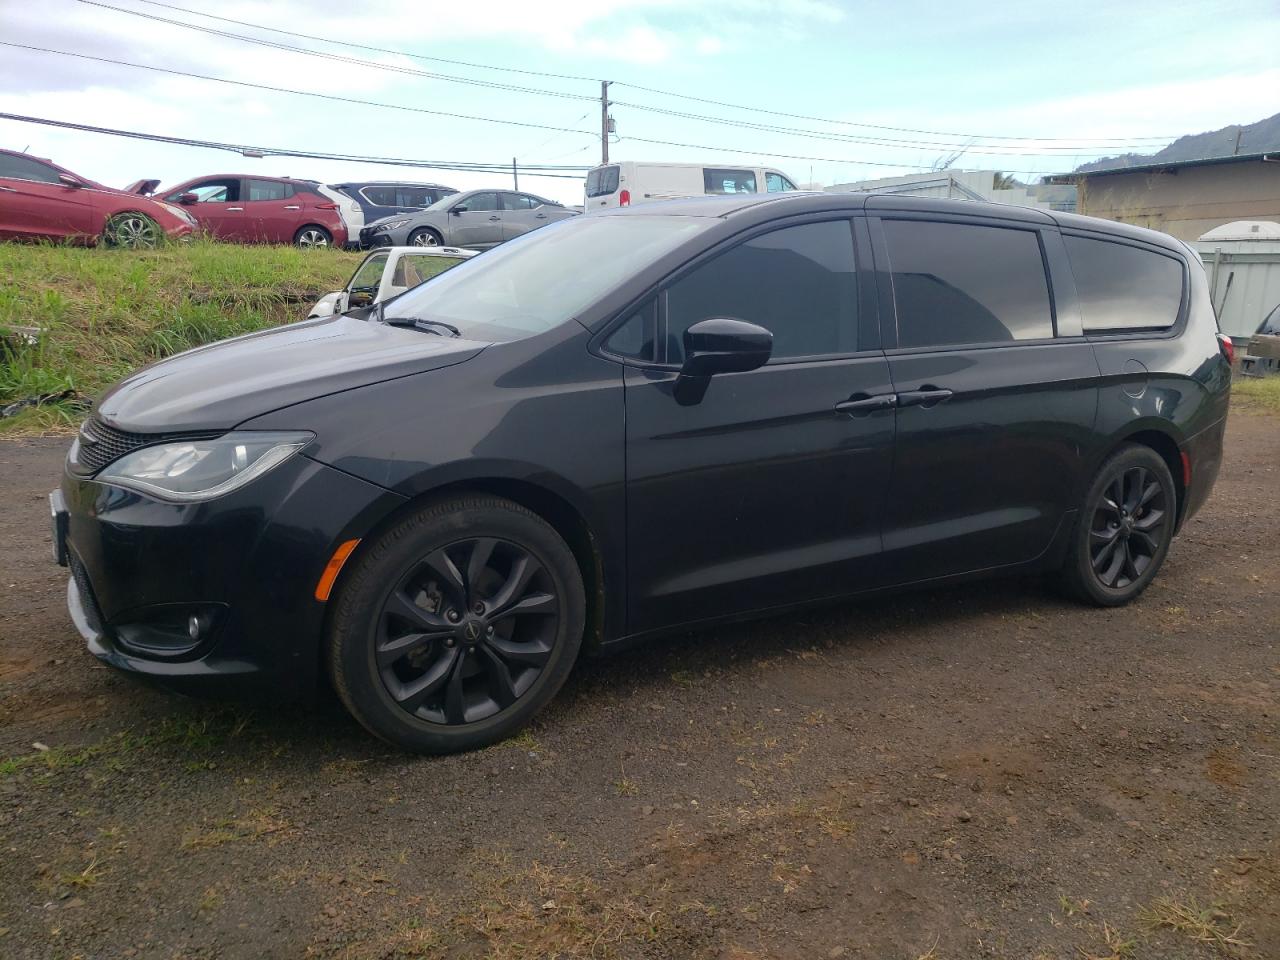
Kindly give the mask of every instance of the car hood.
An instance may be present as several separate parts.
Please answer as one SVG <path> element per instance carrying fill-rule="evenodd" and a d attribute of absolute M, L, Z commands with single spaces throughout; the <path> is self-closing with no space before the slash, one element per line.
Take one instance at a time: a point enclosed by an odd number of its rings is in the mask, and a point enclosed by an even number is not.
<path fill-rule="evenodd" d="M 230 429 L 248 419 L 304 401 L 366 385 L 456 364 L 475 356 L 486 344 L 339 315 L 296 323 L 197 348 L 143 368 L 114 387 L 97 403 L 98 416 L 121 430 L 143 433 Z"/>

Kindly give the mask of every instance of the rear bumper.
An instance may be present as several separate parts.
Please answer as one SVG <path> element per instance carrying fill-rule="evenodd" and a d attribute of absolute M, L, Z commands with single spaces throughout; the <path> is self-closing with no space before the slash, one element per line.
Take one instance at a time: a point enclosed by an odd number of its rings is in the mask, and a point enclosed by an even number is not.
<path fill-rule="evenodd" d="M 68 613 L 91 653 L 113 667 L 192 692 L 217 687 L 268 690 L 273 697 L 293 698 L 315 689 L 326 606 L 314 598 L 315 586 L 336 544 L 362 536 L 377 519 L 404 501 L 398 495 L 298 455 L 273 471 L 225 497 L 199 504 L 173 504 L 152 499 L 135 492 L 64 473 L 60 494 L 65 504 L 65 551 L 73 575 L 67 591 Z"/>
<path fill-rule="evenodd" d="M 1185 507 L 1179 521 L 1180 525 L 1195 514 L 1207 500 L 1212 491 L 1221 468 L 1223 457 L 1223 444 L 1227 421 L 1225 417 L 1216 423 L 1187 439 L 1183 445 L 1183 452 L 1190 467 L 1191 479 L 1186 491 Z"/>

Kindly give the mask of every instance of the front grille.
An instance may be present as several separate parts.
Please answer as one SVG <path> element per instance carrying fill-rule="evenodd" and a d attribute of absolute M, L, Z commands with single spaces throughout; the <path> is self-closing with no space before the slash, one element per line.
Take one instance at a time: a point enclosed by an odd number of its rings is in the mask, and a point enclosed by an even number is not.
<path fill-rule="evenodd" d="M 91 476 L 109 464 L 140 447 L 178 439 L 205 439 L 219 435 L 215 433 L 169 433 L 141 434 L 120 430 L 105 423 L 95 415 L 85 420 L 80 428 L 75 459 L 70 464 L 73 471 L 79 475 Z"/>
<path fill-rule="evenodd" d="M 73 577 L 76 583 L 83 611 L 89 626 L 96 632 L 101 633 L 103 622 L 100 609 L 90 583 L 86 570 L 74 551 L 69 551 L 69 563 Z"/>

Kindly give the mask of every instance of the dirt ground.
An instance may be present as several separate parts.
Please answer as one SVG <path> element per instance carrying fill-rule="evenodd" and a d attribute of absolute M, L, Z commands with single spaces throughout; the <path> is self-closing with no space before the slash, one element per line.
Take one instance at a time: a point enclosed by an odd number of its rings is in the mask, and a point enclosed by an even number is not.
<path fill-rule="evenodd" d="M 594 957 L 651 958 L 1074 958 L 1280 958 L 1280 418 L 1233 414 L 1226 465 L 1211 502 L 1180 536 L 1159 579 L 1137 604 L 1114 612 L 1059 601 L 1038 582 L 997 582 L 885 599 L 674 638 L 605 661 L 586 663 L 526 736 L 479 753 L 441 759 L 408 758 L 371 739 L 331 704 L 302 709 L 186 701 L 114 674 L 86 653 L 64 612 L 65 572 L 50 562 L 45 495 L 56 482 L 65 440 L 0 442 L 0 539 L 0 956 L 7 958 Z"/>

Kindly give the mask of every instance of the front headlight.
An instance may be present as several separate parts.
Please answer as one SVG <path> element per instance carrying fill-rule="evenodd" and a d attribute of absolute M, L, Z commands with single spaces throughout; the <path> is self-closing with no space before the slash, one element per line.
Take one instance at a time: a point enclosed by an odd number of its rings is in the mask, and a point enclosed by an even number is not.
<path fill-rule="evenodd" d="M 409 222 L 409 217 L 404 219 L 394 220 L 383 223 L 377 224 L 375 228 L 375 232 L 382 232 L 402 227 Z"/>
<path fill-rule="evenodd" d="M 312 440 L 315 434 L 303 432 L 262 432 L 242 431 L 207 440 L 178 441 L 138 449 L 107 466 L 98 476 L 98 480 L 134 489 L 165 500 L 188 502 L 208 500 L 227 494 L 278 466 Z"/>
<path fill-rule="evenodd" d="M 197 226 L 197 222 L 193 215 L 181 207 L 169 203 L 161 202 L 161 206 L 181 219 L 191 226 Z"/>

